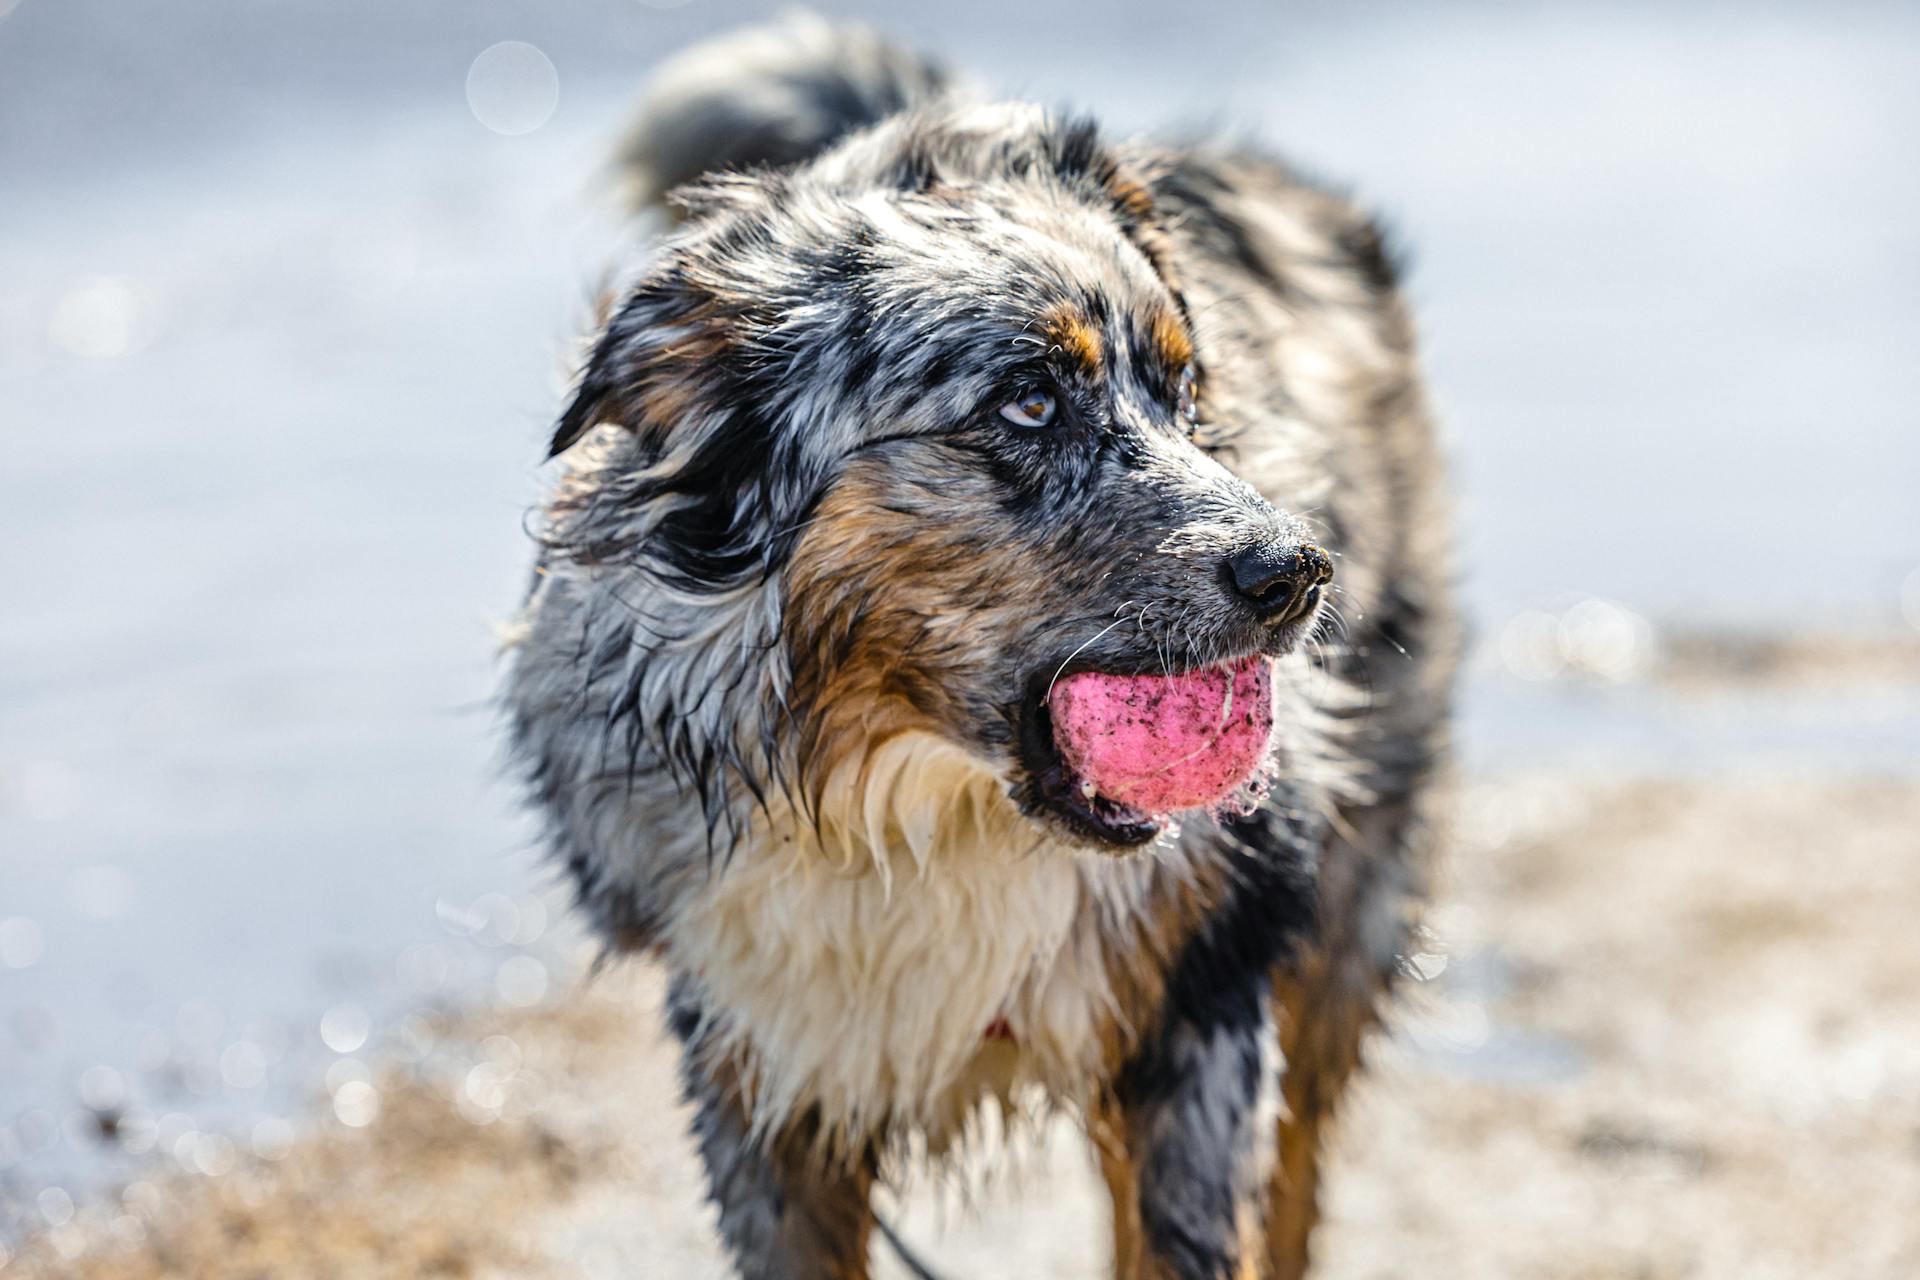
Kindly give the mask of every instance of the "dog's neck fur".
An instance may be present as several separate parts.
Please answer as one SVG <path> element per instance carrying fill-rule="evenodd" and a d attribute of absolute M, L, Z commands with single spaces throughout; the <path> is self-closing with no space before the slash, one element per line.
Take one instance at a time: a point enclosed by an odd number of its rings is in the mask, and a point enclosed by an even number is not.
<path fill-rule="evenodd" d="M 925 734 L 904 734 L 830 777 L 818 815 L 771 805 L 727 863 L 694 892 L 665 932 L 668 953 L 696 986 L 709 1053 L 736 1056 L 752 1079 L 756 1124 L 773 1127 L 806 1106 L 816 1107 L 831 1138 L 854 1141 L 888 1121 L 907 1121 L 937 1146 L 960 1131 L 981 1096 L 1008 1097 L 1026 1082 L 1071 1099 L 1095 1074 L 1102 1027 L 1114 1014 L 1100 934 L 1146 908 L 1151 880 L 1183 856 L 1174 848 L 1124 859 L 1081 853 L 1041 838 L 1008 798 L 1005 782 L 961 750 Z"/>

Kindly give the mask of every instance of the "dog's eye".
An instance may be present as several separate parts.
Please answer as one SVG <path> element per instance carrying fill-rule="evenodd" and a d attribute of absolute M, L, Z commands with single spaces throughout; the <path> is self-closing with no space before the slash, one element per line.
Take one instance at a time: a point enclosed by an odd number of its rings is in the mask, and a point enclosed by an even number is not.
<path fill-rule="evenodd" d="M 999 415 L 1008 422 L 1020 427 L 1031 429 L 1043 428 L 1051 424 L 1057 412 L 1057 401 L 1055 396 L 1039 388 L 1031 388 L 1023 391 L 1017 397 L 998 408 Z"/>
<path fill-rule="evenodd" d="M 1178 413 L 1188 424 L 1197 424 L 1199 415 L 1197 399 L 1198 392 L 1197 373 L 1193 365 L 1189 364 L 1182 372 L 1179 383 L 1178 400 Z"/>

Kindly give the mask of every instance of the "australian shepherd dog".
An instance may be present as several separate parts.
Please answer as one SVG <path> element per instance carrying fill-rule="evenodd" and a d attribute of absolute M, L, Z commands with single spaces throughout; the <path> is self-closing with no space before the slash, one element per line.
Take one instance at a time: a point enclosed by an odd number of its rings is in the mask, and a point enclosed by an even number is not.
<path fill-rule="evenodd" d="M 1056 1109 L 1084 1124 L 1111 1190 L 1116 1271 L 1126 1277 L 1299 1276 L 1306 1266 L 1323 1135 L 1414 928 L 1456 650 L 1440 470 L 1393 255 L 1368 216 L 1254 149 L 1108 138 L 1089 119 L 982 96 L 864 29 L 795 18 L 695 49 L 660 72 L 622 157 L 638 201 L 674 224 L 606 310 L 550 444 L 558 474 L 539 518 L 536 584 L 513 632 L 505 700 L 514 750 L 582 907 L 615 951 L 645 955 L 670 973 L 669 1014 L 723 1241 L 741 1277 L 800 1280 L 867 1275 L 874 1185 L 961 1142 L 988 1108 Z"/>

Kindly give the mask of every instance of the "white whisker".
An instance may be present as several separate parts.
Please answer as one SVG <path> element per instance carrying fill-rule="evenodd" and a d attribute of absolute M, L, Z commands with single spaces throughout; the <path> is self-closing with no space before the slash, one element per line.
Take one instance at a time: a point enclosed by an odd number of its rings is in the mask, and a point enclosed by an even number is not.
<path fill-rule="evenodd" d="M 1056 670 L 1049 682 L 1043 701 L 1049 700 L 1054 686 L 1067 665 L 1084 650 L 1096 643 L 1124 621 L 1124 617 L 1116 617 L 1114 621 L 1079 646 L 1067 656 Z M 1126 608 L 1124 602 L 1120 609 Z"/>

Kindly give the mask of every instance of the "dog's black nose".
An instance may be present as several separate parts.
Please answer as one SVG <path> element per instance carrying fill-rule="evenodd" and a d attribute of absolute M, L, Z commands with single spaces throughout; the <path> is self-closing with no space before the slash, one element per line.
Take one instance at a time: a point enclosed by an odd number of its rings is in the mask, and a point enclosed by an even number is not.
<path fill-rule="evenodd" d="M 1324 550 L 1309 544 L 1292 545 L 1268 542 L 1250 545 L 1229 556 L 1225 562 L 1225 574 L 1235 593 L 1258 611 L 1262 621 L 1274 624 L 1292 622 L 1306 615 L 1319 602 L 1320 588 L 1334 577 L 1331 559 Z"/>

